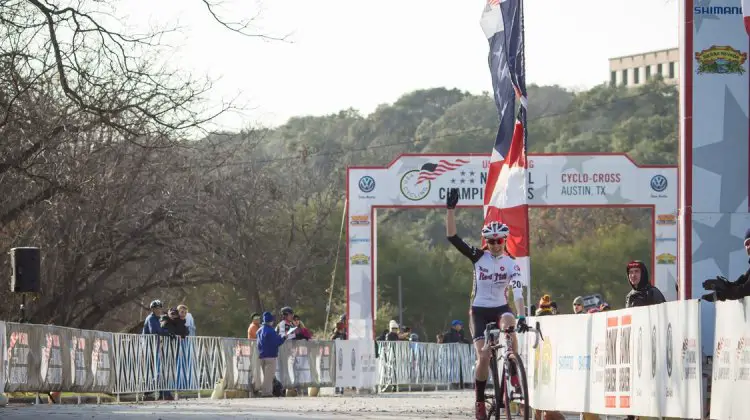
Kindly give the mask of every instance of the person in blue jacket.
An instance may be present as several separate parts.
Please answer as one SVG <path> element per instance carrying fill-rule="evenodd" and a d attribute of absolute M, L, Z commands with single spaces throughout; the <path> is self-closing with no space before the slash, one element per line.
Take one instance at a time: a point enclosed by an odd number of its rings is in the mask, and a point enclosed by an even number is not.
<path fill-rule="evenodd" d="M 150 306 L 151 314 L 148 315 L 144 321 L 143 334 L 170 335 L 165 329 L 161 327 L 160 318 L 162 314 L 163 310 L 163 305 L 161 301 L 157 299 L 151 302 Z"/>
<path fill-rule="evenodd" d="M 145 335 L 155 335 L 166 336 L 170 335 L 167 330 L 161 327 L 160 318 L 163 311 L 163 303 L 158 299 L 151 302 L 150 306 L 151 312 L 146 318 L 144 322 L 143 333 Z M 160 390 L 158 393 L 159 398 L 166 400 L 173 400 L 173 394 L 169 391 Z M 158 358 L 156 363 L 159 363 Z M 147 400 L 150 397 L 146 397 Z"/>
<path fill-rule="evenodd" d="M 273 381 L 276 369 L 278 355 L 280 346 L 288 339 L 293 339 L 296 333 L 281 335 L 275 331 L 273 327 L 274 317 L 271 312 L 263 312 L 261 321 L 263 325 L 257 332 L 257 343 L 260 362 L 263 376 L 262 385 L 262 396 L 269 397 L 273 395 Z"/>

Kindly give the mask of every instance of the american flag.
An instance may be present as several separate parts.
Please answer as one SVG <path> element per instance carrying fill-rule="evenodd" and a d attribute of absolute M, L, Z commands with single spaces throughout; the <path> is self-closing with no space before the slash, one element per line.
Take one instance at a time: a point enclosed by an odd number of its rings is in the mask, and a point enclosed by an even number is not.
<path fill-rule="evenodd" d="M 426 180 L 433 180 L 446 172 L 454 170 L 468 163 L 468 160 L 460 159 L 456 159 L 452 162 L 441 160 L 437 163 L 426 163 L 420 168 L 420 172 L 416 184 L 420 184 Z"/>
<path fill-rule="evenodd" d="M 526 154 L 527 132 L 526 116 L 527 112 L 527 94 L 525 80 L 524 37 L 523 26 L 523 0 L 503 0 L 499 2 L 489 1 L 483 12 L 481 22 L 482 28 L 489 42 L 489 62 L 495 101 L 498 111 L 500 123 L 491 157 L 484 197 L 485 222 L 497 220 L 510 226 L 510 236 L 508 242 L 508 252 L 516 258 L 524 276 L 528 279 L 529 267 L 527 183 L 527 163 Z M 516 114 L 516 97 L 521 106 Z"/>

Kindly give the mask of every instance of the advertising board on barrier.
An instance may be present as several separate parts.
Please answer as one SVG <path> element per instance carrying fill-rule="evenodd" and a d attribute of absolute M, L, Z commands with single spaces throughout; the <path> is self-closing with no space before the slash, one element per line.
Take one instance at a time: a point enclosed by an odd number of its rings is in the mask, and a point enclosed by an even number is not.
<path fill-rule="evenodd" d="M 6 390 L 10 392 L 19 391 L 68 391 L 85 390 L 96 392 L 110 392 L 114 386 L 112 343 L 112 337 L 110 333 L 95 331 L 87 331 L 60 327 L 25 324 L 5 323 L 7 338 Z"/>
<path fill-rule="evenodd" d="M 335 355 L 336 387 L 346 387 L 369 388 L 374 387 L 377 383 L 377 360 L 375 357 L 375 342 L 370 340 L 335 340 Z"/>
<path fill-rule="evenodd" d="M 669 302 L 659 305 L 582 315 L 563 315 L 533 318 L 532 322 L 539 321 L 545 337 L 537 349 L 533 350 L 527 367 L 532 405 L 536 408 L 548 410 L 597 413 L 608 415 L 634 415 L 656 417 L 701 418 L 703 403 L 701 396 L 702 382 L 702 366 L 700 362 L 700 310 L 698 300 Z M 530 334 L 526 341 L 533 340 L 534 336 Z"/>
<path fill-rule="evenodd" d="M 221 347 L 223 350 L 226 367 L 224 375 L 224 384 L 228 389 L 245 390 L 249 391 L 255 382 L 253 365 L 257 364 L 258 357 L 257 352 L 257 346 L 254 341 L 246 339 L 226 338 L 221 338 Z"/>
<path fill-rule="evenodd" d="M 747 394 L 750 384 L 750 296 L 740 300 L 728 301 L 716 303 L 716 325 L 714 346 L 710 416 L 711 419 L 746 419 L 750 410 L 750 399 Z"/>

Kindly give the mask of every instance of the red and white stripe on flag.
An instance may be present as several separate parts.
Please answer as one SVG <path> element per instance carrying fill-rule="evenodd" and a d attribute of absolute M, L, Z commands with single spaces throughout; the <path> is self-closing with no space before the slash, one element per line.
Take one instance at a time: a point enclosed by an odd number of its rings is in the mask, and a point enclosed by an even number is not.
<path fill-rule="evenodd" d="M 485 192 L 484 208 L 485 212 L 485 223 L 496 220 L 508 225 L 510 229 L 510 235 L 507 246 L 509 253 L 515 257 L 528 257 L 529 253 L 528 230 L 527 169 L 527 160 L 524 145 L 524 127 L 520 121 L 516 121 L 510 147 L 507 156 L 503 157 L 494 152 L 490 161 Z"/>
<path fill-rule="evenodd" d="M 750 36 L 750 0 L 741 0 L 741 5 L 743 13 L 743 20 L 746 31 Z"/>

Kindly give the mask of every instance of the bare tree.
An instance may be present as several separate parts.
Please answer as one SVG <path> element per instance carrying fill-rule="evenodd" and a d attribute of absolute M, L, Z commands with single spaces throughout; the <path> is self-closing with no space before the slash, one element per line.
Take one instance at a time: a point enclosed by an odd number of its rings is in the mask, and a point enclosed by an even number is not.
<path fill-rule="evenodd" d="M 205 101 L 212 86 L 210 80 L 192 78 L 160 63 L 161 39 L 170 29 L 132 35 L 107 26 L 107 3 L 99 1 L 12 0 L 0 2 L 0 146 L 4 152 L 0 158 L 0 243 L 4 248 L 35 243 L 43 248 L 44 290 L 32 307 L 35 321 L 93 328 L 109 313 L 130 302 L 141 301 L 144 294 L 156 288 L 184 287 L 216 281 L 222 274 L 213 269 L 216 257 L 206 246 L 201 226 L 195 224 L 195 209 L 209 172 L 221 167 L 240 147 L 247 151 L 252 147 L 242 135 L 234 148 L 214 148 L 210 142 L 190 142 L 182 140 L 233 106 L 230 102 L 212 110 Z M 276 38 L 250 33 L 248 21 L 238 27 L 216 13 L 217 4 L 206 2 L 210 18 L 236 32 L 268 39 Z M 8 298 L 6 290 L 0 288 L 0 298 Z M 1 315 L 9 316 L 9 305 Z"/>
<path fill-rule="evenodd" d="M 314 287 L 316 281 L 332 261 L 335 254 L 335 238 L 330 235 L 338 229 L 331 229 L 332 220 L 336 220 L 341 198 L 329 180 L 331 169 L 285 161 L 272 166 L 246 163 L 239 168 L 226 174 L 224 180 L 212 185 L 208 191 L 209 197 L 202 201 L 204 223 L 217 256 L 217 264 L 223 272 L 231 275 L 231 282 L 245 292 L 250 307 L 260 309 L 291 301 L 297 297 L 319 292 L 321 296 L 325 296 L 324 290 L 309 290 L 305 286 Z"/>

